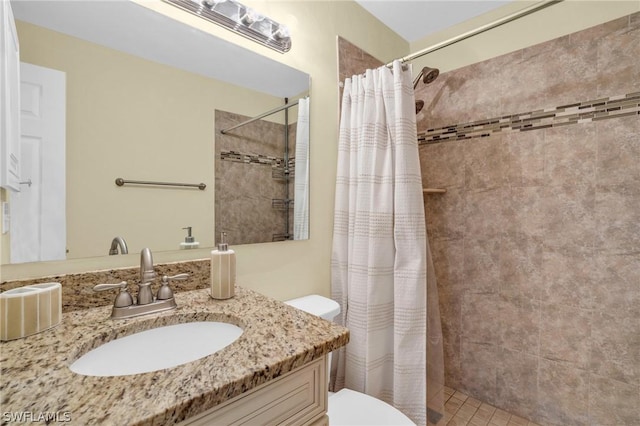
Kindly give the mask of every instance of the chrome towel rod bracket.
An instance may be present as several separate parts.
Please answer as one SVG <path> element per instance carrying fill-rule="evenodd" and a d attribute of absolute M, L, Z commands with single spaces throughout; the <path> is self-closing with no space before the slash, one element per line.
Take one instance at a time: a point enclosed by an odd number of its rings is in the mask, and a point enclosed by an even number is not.
<path fill-rule="evenodd" d="M 163 186 L 188 187 L 192 187 L 197 188 L 201 190 L 205 190 L 206 184 L 202 183 L 196 184 L 178 183 L 162 182 L 148 181 L 126 180 L 122 178 L 117 178 L 115 181 L 116 185 L 121 186 L 128 184 L 146 185 Z"/>

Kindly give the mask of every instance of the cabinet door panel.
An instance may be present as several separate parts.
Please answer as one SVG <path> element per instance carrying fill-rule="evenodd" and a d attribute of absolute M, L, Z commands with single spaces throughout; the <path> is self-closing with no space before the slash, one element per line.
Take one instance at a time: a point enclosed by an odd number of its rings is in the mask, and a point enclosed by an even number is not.
<path fill-rule="evenodd" d="M 257 388 L 183 422 L 181 425 L 201 426 L 222 424 L 230 425 L 313 425 L 325 415 L 327 407 L 327 391 L 326 358 L 324 357 Z"/>

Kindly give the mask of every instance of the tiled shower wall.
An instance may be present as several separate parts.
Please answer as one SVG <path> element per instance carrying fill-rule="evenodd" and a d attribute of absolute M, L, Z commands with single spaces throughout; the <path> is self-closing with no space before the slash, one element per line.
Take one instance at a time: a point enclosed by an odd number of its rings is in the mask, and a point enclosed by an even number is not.
<path fill-rule="evenodd" d="M 496 406 L 542 424 L 565 425 L 640 425 L 640 114 L 640 13 L 444 74 L 429 86 L 419 85 L 415 95 L 426 103 L 417 118 L 424 186 L 447 188 L 446 194 L 425 196 L 428 232 L 438 281 L 445 344 L 446 384 Z"/>
<path fill-rule="evenodd" d="M 230 245 L 269 242 L 280 239 L 293 230 L 293 205 L 280 204 L 274 205 L 272 200 L 292 199 L 294 191 L 293 179 L 288 180 L 274 177 L 274 171 L 277 176 L 282 176 L 284 164 L 285 125 L 263 120 L 253 122 L 222 135 L 219 130 L 233 126 L 250 118 L 239 114 L 216 110 L 215 115 L 215 144 L 216 148 L 215 163 L 215 219 L 216 245 L 219 241 L 220 232 L 227 232 L 227 241 Z M 289 167 L 295 171 L 294 163 L 296 128 L 295 123 L 289 125 Z M 289 225 L 287 229 L 287 215 Z"/>

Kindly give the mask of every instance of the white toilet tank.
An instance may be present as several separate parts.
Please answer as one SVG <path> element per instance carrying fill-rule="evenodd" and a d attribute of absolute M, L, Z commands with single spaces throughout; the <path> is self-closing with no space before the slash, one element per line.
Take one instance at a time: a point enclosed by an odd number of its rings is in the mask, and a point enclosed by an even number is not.
<path fill-rule="evenodd" d="M 328 298 L 318 295 L 310 295 L 286 301 L 284 303 L 306 312 L 320 317 L 331 322 L 340 312 L 340 307 L 337 302 Z"/>

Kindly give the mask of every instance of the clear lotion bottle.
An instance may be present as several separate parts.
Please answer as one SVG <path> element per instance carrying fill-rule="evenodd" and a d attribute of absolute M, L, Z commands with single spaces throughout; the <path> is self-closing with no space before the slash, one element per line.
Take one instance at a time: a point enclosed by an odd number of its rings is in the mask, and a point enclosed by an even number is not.
<path fill-rule="evenodd" d="M 226 240 L 226 233 L 221 233 L 221 239 L 217 249 L 214 249 L 211 253 L 211 292 L 210 294 L 213 299 L 229 299 L 235 295 L 236 267 L 236 261 L 235 252 L 229 249 Z"/>

